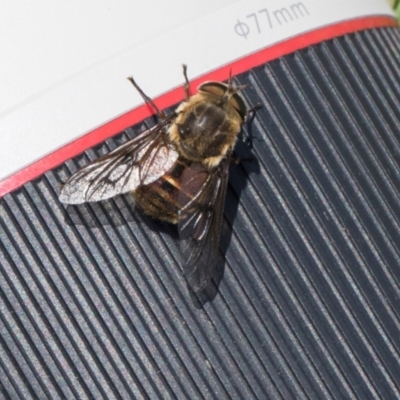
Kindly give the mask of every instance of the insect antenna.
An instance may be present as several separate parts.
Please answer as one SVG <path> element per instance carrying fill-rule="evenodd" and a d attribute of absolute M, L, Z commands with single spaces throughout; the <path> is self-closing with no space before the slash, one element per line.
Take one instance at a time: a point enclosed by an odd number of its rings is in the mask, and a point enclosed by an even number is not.
<path fill-rule="evenodd" d="M 188 101 L 191 96 L 190 95 L 190 83 L 187 74 L 187 66 L 186 64 L 182 64 L 184 78 L 185 80 L 184 86 L 185 100 Z"/>
<path fill-rule="evenodd" d="M 230 67 L 229 74 L 228 83 L 228 87 L 232 87 L 232 70 Z"/>
<path fill-rule="evenodd" d="M 127 79 L 129 80 L 139 93 L 147 105 L 149 105 L 156 111 L 157 115 L 160 119 L 164 119 L 166 118 L 166 114 L 163 112 L 159 110 L 159 109 L 150 97 L 147 96 L 143 91 L 137 84 L 133 78 L 134 77 L 128 77 Z"/>

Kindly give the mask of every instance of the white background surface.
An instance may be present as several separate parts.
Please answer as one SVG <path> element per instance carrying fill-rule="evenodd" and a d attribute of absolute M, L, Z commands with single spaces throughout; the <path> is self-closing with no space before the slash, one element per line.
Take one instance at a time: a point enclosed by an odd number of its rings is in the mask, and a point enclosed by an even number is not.
<path fill-rule="evenodd" d="M 1 52 L 0 75 L 0 180 L 8 176 L 84 134 L 141 104 L 142 100 L 125 78 L 132 75 L 149 96 L 154 97 L 182 84 L 181 63 L 188 63 L 190 77 L 194 78 L 235 60 L 295 35 L 343 20 L 370 15 L 394 15 L 385 0 L 304 0 L 300 2 L 292 0 L 203 0 L 199 1 L 171 0 L 166 1 L 156 0 L 136 1 L 87 0 L 62 2 L 58 1 L 8 2 L 0 14 L 0 48 Z M 308 12 L 301 15 L 292 6 L 302 3 Z M 290 12 L 285 23 L 278 11 L 284 8 Z M 236 32 L 247 33 L 245 37 Z"/>

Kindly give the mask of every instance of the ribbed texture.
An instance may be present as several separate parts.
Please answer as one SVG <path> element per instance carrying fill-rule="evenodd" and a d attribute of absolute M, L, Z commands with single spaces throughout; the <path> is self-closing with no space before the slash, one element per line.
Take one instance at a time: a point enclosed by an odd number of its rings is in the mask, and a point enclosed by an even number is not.
<path fill-rule="evenodd" d="M 392 28 L 358 33 L 320 44 L 270 63 L 238 78 L 238 83 L 251 85 L 245 91 L 248 104 L 264 104 L 251 123 L 254 161 L 232 167 L 221 246 L 227 249 L 224 274 L 217 297 L 200 311 L 193 306 L 179 267 L 179 247 L 175 228 L 132 214 L 124 198 L 112 203 L 113 213 L 129 220 L 124 224 L 103 223 L 112 213 L 97 210 L 93 215 L 87 206 L 86 223 L 66 223 L 64 207 L 57 201 L 58 185 L 80 166 L 136 134 L 144 127 L 136 127 L 4 197 L 0 203 L 0 392 L 2 398 L 23 399 L 300 399 L 400 399 L 400 65 L 400 31 Z"/>

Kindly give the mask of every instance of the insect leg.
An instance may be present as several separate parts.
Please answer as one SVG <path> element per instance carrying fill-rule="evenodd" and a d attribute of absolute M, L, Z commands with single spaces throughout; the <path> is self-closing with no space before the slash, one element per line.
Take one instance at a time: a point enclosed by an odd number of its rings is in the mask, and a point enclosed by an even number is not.
<path fill-rule="evenodd" d="M 230 159 L 230 164 L 233 165 L 237 165 L 243 162 L 253 162 L 255 161 L 255 157 L 254 156 L 248 157 L 242 157 L 238 156 L 234 151 Z"/>
<path fill-rule="evenodd" d="M 189 80 L 187 76 L 187 66 L 186 64 L 182 64 L 184 79 L 185 77 L 184 90 L 185 96 L 185 100 L 188 101 L 190 97 L 190 85 Z"/>
<path fill-rule="evenodd" d="M 254 147 L 253 146 L 253 141 L 255 137 L 252 130 L 253 126 L 253 121 L 256 115 L 257 111 L 261 109 L 262 105 L 258 103 L 250 109 L 247 112 L 244 122 L 247 128 L 244 132 L 247 136 L 245 142 L 249 147 L 250 148 Z"/>
<path fill-rule="evenodd" d="M 263 107 L 262 104 L 258 103 L 247 111 L 247 114 L 246 121 L 250 119 L 253 119 L 257 111 L 261 109 Z"/>
<path fill-rule="evenodd" d="M 162 119 L 164 119 L 166 118 L 166 114 L 163 112 L 159 110 L 159 109 L 150 97 L 147 96 L 137 84 L 134 80 L 133 77 L 128 77 L 127 79 L 129 80 L 139 93 L 145 102 L 147 104 L 151 106 L 156 112 L 158 117 Z"/>

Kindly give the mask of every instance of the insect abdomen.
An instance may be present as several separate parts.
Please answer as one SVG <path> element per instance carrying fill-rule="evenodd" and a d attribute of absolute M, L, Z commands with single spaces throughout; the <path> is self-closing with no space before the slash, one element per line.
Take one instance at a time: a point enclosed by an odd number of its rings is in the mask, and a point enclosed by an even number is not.
<path fill-rule="evenodd" d="M 181 187 L 180 179 L 184 170 L 187 166 L 183 160 L 179 159 L 168 172 L 158 179 L 150 184 L 139 187 L 133 193 L 136 204 L 144 213 L 154 218 L 171 223 L 176 224 L 178 220 L 178 212 L 180 208 L 178 202 L 178 198 Z"/>

